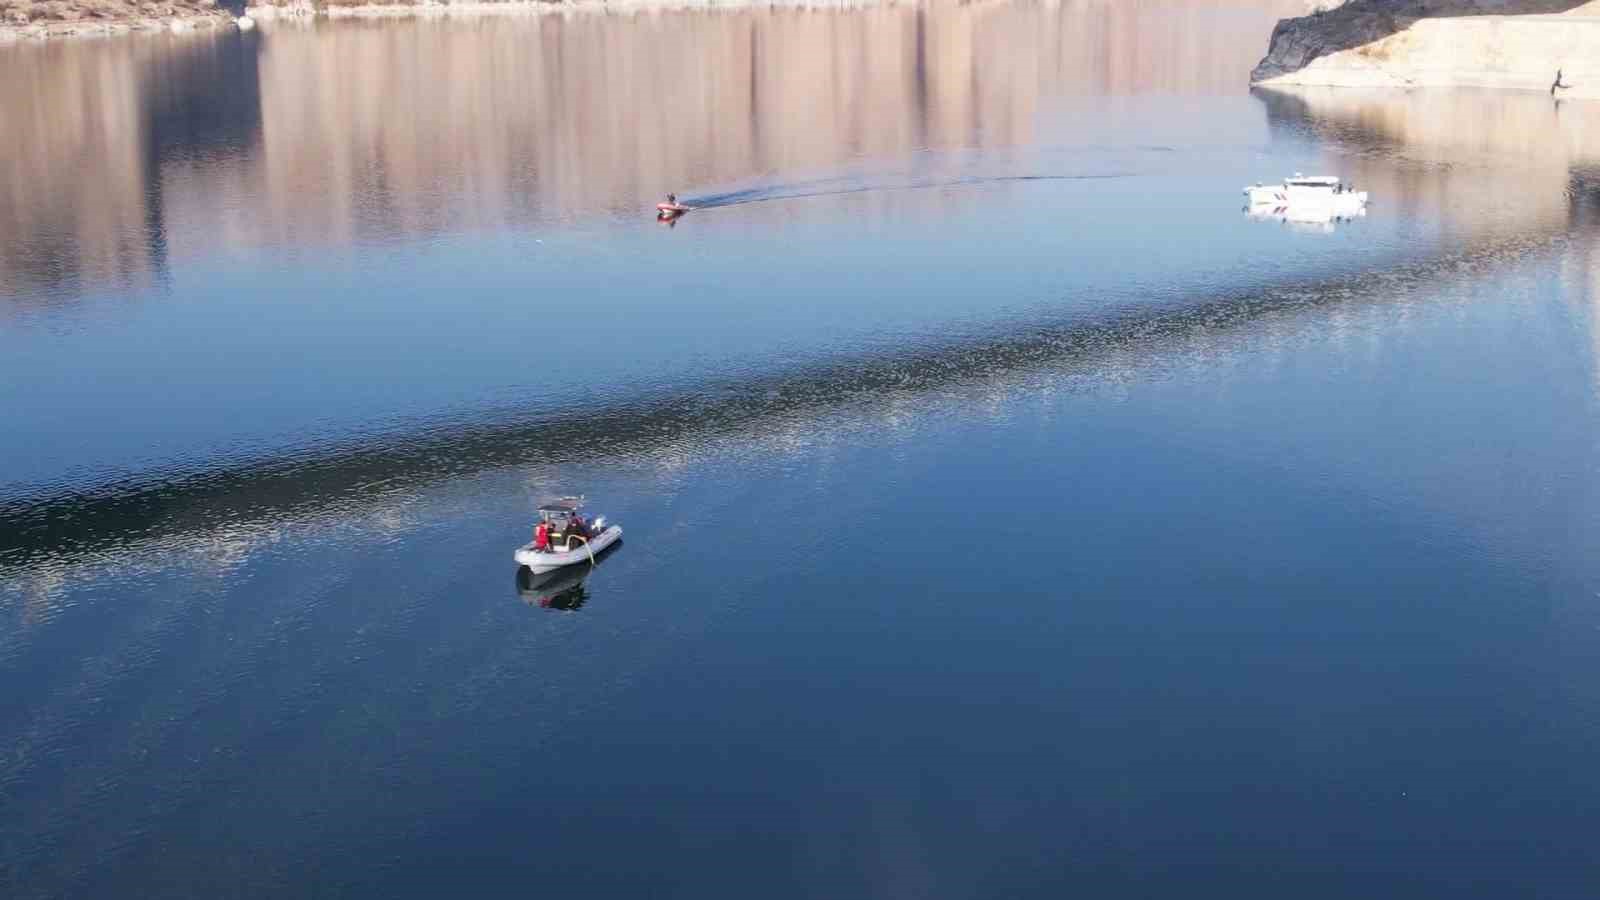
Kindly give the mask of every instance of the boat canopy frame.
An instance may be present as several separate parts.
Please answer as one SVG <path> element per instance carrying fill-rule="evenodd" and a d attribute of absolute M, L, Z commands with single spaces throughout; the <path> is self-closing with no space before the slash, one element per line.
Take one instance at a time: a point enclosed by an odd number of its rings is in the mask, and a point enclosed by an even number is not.
<path fill-rule="evenodd" d="M 565 531 L 566 527 L 578 514 L 584 500 L 583 496 L 576 496 L 550 500 L 540 503 L 537 509 L 540 521 L 556 526 L 558 531 Z"/>

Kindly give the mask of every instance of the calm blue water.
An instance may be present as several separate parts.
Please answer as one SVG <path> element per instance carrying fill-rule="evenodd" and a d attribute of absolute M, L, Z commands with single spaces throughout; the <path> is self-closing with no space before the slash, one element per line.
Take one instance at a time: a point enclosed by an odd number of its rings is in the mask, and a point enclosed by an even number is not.
<path fill-rule="evenodd" d="M 100 110 L 102 125 L 0 137 L 0 157 L 26 176 L 0 204 L 0 684 L 0 893 L 10 896 L 1002 896 L 1586 897 L 1595 881 L 1600 567 L 1587 551 L 1600 520 L 1596 108 L 1508 94 L 1248 94 L 1240 86 L 1275 10 L 1219 11 L 1177 3 L 1122 13 L 1133 27 L 1098 34 L 1091 12 L 1021 8 L 508 19 L 494 29 L 396 22 L 173 43 L 0 48 L 0 66 L 38 97 L 73 96 L 83 71 L 125 74 L 132 100 Z M 627 534 L 593 569 L 531 579 L 509 560 L 541 497 L 580 490 Z M 1323 226 L 1247 219 L 1239 188 L 1296 171 L 1338 173 L 1374 193 L 1366 218 Z M 933 63 L 867 79 L 847 52 L 813 64 L 855 93 L 785 76 L 817 47 L 888 46 L 916 34 Z M 663 32 L 720 60 L 671 79 L 617 62 Z M 532 97 L 509 113 L 489 84 L 449 94 L 482 55 Z M 648 214 L 665 190 L 707 205 L 667 228 Z M 591 110 L 679 125 L 644 144 Z M 539 60 L 608 47 L 565 82 Z M 389 88 L 340 79 L 352 59 Z M 1142 59 L 1120 76 L 1093 60 Z"/>

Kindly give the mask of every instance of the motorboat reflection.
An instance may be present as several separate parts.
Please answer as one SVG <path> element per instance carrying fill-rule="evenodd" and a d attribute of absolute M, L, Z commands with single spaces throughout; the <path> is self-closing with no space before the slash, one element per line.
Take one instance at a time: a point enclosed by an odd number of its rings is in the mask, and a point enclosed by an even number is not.
<path fill-rule="evenodd" d="M 1340 215 L 1324 208 L 1294 208 L 1284 209 L 1269 207 L 1248 207 L 1243 210 L 1249 219 L 1257 221 L 1272 221 L 1280 223 L 1293 230 L 1323 233 L 1332 233 L 1338 225 L 1350 223 L 1367 215 L 1364 207 L 1348 215 Z"/>
<path fill-rule="evenodd" d="M 620 547 L 620 542 L 613 544 L 597 554 L 594 566 L 567 567 L 537 575 L 527 567 L 519 567 L 516 578 L 518 592 L 523 601 L 530 606 L 563 611 L 575 611 L 581 608 L 588 602 L 590 594 L 586 581 L 595 569 Z"/>

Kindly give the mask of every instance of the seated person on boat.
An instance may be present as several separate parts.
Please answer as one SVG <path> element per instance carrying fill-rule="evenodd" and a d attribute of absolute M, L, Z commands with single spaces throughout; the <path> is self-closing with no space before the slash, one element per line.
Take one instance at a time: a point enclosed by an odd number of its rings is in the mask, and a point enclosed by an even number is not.
<path fill-rule="evenodd" d="M 541 505 L 538 510 L 540 518 L 534 530 L 533 549 L 537 552 L 552 552 L 558 550 L 570 550 L 582 544 L 589 536 L 587 527 L 578 511 L 577 502 L 572 500 L 561 500 Z"/>

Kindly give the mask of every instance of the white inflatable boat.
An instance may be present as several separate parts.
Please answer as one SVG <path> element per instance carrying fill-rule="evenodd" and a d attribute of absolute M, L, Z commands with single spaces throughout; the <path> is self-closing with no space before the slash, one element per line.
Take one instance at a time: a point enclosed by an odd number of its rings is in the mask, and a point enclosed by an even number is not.
<path fill-rule="evenodd" d="M 527 567 L 536 575 L 569 565 L 590 563 L 593 558 L 620 538 L 623 530 L 617 525 L 610 525 L 589 539 L 574 538 L 570 543 L 571 549 L 560 549 L 566 544 L 559 544 L 547 550 L 536 550 L 533 542 L 516 549 L 514 556 L 516 562 Z"/>
<path fill-rule="evenodd" d="M 565 498 L 539 506 L 540 522 L 537 530 L 545 535 L 545 547 L 538 547 L 537 540 L 519 547 L 514 553 L 514 560 L 535 574 L 541 574 L 574 564 L 592 564 L 598 555 L 621 538 L 622 530 L 619 525 L 607 525 L 604 516 L 597 517 L 591 525 L 584 526 L 577 512 L 583 498 Z"/>

